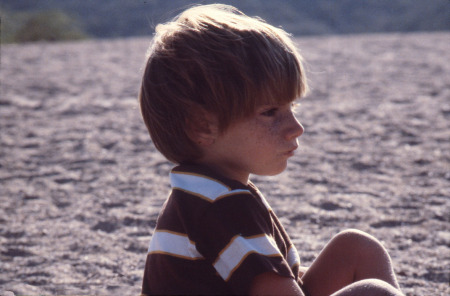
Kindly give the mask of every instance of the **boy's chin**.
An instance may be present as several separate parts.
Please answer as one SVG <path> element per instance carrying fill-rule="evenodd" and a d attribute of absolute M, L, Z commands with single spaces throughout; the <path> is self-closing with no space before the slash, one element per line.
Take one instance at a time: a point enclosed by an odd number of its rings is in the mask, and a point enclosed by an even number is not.
<path fill-rule="evenodd" d="M 255 175 L 264 176 L 273 176 L 278 175 L 284 172 L 287 166 L 287 163 L 284 164 L 279 167 L 268 170 L 262 171 L 256 173 L 252 173 Z"/>

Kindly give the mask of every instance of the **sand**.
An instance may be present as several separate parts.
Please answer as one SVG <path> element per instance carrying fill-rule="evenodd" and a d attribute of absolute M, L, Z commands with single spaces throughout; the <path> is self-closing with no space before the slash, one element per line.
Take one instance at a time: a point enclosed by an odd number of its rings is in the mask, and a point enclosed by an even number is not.
<path fill-rule="evenodd" d="M 29 295 L 139 295 L 146 251 L 160 207 L 168 193 L 168 173 L 171 166 L 153 147 L 140 116 L 137 97 L 148 38 L 1 46 L 0 150 L 0 295 L 24 294 Z M 285 173 L 275 177 L 252 177 L 285 225 L 299 251 L 304 264 L 309 265 L 327 241 L 337 232 L 349 228 L 362 229 L 379 238 L 390 252 L 403 291 L 408 295 L 449 295 L 450 253 L 450 45 L 450 33 L 420 33 L 341 36 L 298 38 L 297 42 L 305 58 L 312 91 L 302 102 L 297 115 L 307 131 L 300 139 L 300 149 L 292 159 Z"/>

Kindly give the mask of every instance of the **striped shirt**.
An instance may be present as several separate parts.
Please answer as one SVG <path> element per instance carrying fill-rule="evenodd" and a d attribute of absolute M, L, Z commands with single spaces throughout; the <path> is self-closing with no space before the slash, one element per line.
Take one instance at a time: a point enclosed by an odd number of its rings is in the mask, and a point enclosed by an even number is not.
<path fill-rule="evenodd" d="M 223 178 L 203 167 L 182 165 L 174 168 L 170 174 L 172 190 L 160 213 L 155 230 L 150 243 L 145 267 L 142 291 L 143 295 L 179 294 L 222 295 L 247 294 L 254 276 L 266 272 L 274 272 L 282 276 L 294 278 L 297 282 L 300 259 L 296 250 L 280 222 L 263 196 L 253 184 L 245 185 L 239 182 Z"/>

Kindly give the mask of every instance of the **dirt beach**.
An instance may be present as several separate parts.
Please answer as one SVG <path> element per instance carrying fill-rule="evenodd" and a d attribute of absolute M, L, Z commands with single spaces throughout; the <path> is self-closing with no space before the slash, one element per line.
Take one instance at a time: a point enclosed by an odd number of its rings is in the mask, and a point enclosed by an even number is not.
<path fill-rule="evenodd" d="M 168 193 L 168 173 L 171 166 L 153 147 L 140 117 L 137 96 L 148 38 L 127 39 L 48 44 L 2 45 L 0 71 L 0 294 L 53 295 L 138 295 L 147 248 L 160 207 Z M 300 139 L 300 149 L 292 159 L 286 172 L 276 177 L 253 177 L 253 181 L 258 185 L 284 223 L 299 251 L 303 264 L 309 265 L 327 241 L 341 229 L 356 228 L 366 231 L 380 239 L 390 252 L 401 285 L 406 295 L 449 295 L 450 251 L 450 33 L 338 36 L 299 38 L 297 42 L 305 58 L 312 91 L 302 102 L 297 115 L 307 131 Z"/>

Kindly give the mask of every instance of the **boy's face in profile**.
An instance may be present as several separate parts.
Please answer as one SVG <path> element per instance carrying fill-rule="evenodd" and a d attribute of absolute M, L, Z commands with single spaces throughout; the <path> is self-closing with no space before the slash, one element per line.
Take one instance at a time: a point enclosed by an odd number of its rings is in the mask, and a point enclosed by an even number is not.
<path fill-rule="evenodd" d="M 293 102 L 281 105 L 267 105 L 259 106 L 251 116 L 233 124 L 222 134 L 218 136 L 208 150 L 210 163 L 223 174 L 228 177 L 247 184 L 248 180 L 249 174 L 266 175 L 273 175 L 281 173 L 287 167 L 287 159 L 293 155 L 298 146 L 297 138 L 302 135 L 304 129 L 293 113 Z"/>

